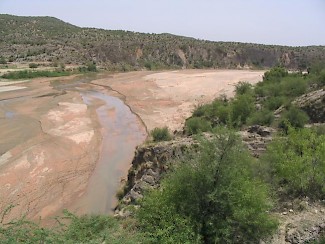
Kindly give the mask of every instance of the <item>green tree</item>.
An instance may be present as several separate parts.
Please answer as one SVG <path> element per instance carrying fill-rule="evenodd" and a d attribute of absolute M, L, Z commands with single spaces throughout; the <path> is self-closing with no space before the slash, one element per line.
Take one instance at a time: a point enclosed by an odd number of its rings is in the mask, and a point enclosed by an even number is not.
<path fill-rule="evenodd" d="M 165 177 L 159 190 L 154 191 L 143 199 L 138 215 L 141 227 L 147 234 L 156 238 L 162 233 L 170 238 L 176 243 L 220 243 L 258 243 L 259 239 L 271 233 L 276 227 L 276 223 L 267 213 L 271 206 L 267 186 L 259 180 L 253 177 L 251 166 L 253 160 L 233 133 L 223 131 L 216 134 L 216 138 L 209 140 L 202 140 L 198 150 L 183 161 L 176 164 L 174 170 Z M 162 243 L 160 239 L 156 239 L 156 243 Z M 170 217 L 174 215 L 175 219 Z"/>
<path fill-rule="evenodd" d="M 292 126 L 296 128 L 303 128 L 306 123 L 308 122 L 309 118 L 307 114 L 302 110 L 293 106 L 291 106 L 288 110 L 283 113 L 281 120 L 279 124 L 279 127 L 284 129 L 286 132 L 288 128 L 288 123 Z"/>
<path fill-rule="evenodd" d="M 276 67 L 274 68 L 273 68 L 269 71 L 265 72 L 265 73 L 263 77 L 263 81 L 270 82 L 280 82 L 280 80 L 284 77 L 288 76 L 288 72 L 285 68 L 281 67 Z"/>
<path fill-rule="evenodd" d="M 311 129 L 295 129 L 288 127 L 288 137 L 279 137 L 269 145 L 267 152 L 263 158 L 263 161 L 271 166 L 271 175 L 274 181 L 276 188 L 281 189 L 283 194 L 287 197 L 288 195 L 293 197 L 308 196 L 312 198 L 324 199 L 325 195 L 325 135 L 317 135 L 317 133 Z"/>

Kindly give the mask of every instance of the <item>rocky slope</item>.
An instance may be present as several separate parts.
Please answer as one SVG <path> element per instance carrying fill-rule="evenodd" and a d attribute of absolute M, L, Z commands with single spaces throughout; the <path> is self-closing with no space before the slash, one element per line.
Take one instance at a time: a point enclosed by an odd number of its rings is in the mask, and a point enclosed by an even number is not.
<path fill-rule="evenodd" d="M 293 101 L 293 104 L 300 108 L 306 112 L 313 123 L 325 123 L 325 90 L 324 88 L 319 90 L 313 91 L 302 96 Z"/>
<path fill-rule="evenodd" d="M 103 67 L 113 70 L 121 70 L 173 68 L 267 68 L 279 64 L 291 69 L 304 69 L 315 60 L 321 60 L 325 58 L 325 46 L 295 47 L 277 46 L 228 42 L 215 42 L 200 40 L 168 34 L 147 34 L 122 31 L 117 31 L 88 28 L 81 28 L 51 17 L 22 17 L 0 14 L 0 57 L 4 57 L 5 61 L 26 62 L 59 62 L 79 64 L 94 61 Z"/>
<path fill-rule="evenodd" d="M 121 196 L 120 202 L 115 211 L 116 216 L 123 217 L 128 217 L 131 213 L 129 207 L 133 206 L 137 209 L 136 201 L 142 198 L 145 191 L 151 189 L 159 187 L 160 179 L 173 162 L 178 159 L 183 157 L 189 149 L 194 148 L 197 144 L 195 140 L 191 137 L 181 137 L 173 139 L 173 141 L 144 145 L 138 148 L 133 159 L 132 166 L 129 172 L 127 181 L 125 182 L 124 191 Z M 306 243 L 318 239 L 321 234 L 325 231 L 325 212 L 324 204 L 320 202 L 318 204 L 307 199 L 298 199 L 282 204 L 280 209 L 274 213 L 280 221 L 279 229 L 270 239 L 261 241 L 261 243 L 268 244 Z M 267 144 L 271 141 L 273 136 L 277 131 L 273 128 L 255 125 L 239 132 L 244 144 L 246 145 L 253 156 L 258 157 L 266 150 Z M 205 136 L 210 137 L 206 133 Z"/>
<path fill-rule="evenodd" d="M 137 200 L 143 197 L 143 194 L 146 190 L 158 187 L 161 178 L 171 164 L 176 160 L 184 156 L 187 151 L 194 148 L 194 150 L 197 143 L 193 137 L 178 137 L 171 141 L 154 144 L 144 145 L 140 147 L 136 150 L 132 165 L 129 171 L 127 180 L 120 198 L 121 198 L 120 203 L 115 212 L 117 215 L 124 216 L 126 214 L 124 207 L 132 204 L 136 204 Z M 275 131 L 274 129 L 262 126 L 252 126 L 245 130 L 238 133 L 243 139 L 244 144 L 248 147 L 253 156 L 258 157 L 266 148 L 266 144 L 272 140 L 272 135 Z M 206 138 L 210 136 L 209 134 L 205 134 Z"/>

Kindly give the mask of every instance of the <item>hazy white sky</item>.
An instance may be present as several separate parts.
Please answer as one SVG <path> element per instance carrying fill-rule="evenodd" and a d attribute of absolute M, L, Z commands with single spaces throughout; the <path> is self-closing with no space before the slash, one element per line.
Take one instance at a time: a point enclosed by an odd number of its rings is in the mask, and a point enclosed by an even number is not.
<path fill-rule="evenodd" d="M 108 29 L 119 29 L 150 33 L 169 33 L 216 41 L 232 41 L 301 46 L 299 45 L 325 45 L 325 0 L 113 0 L 0 0 L 0 13 L 28 16 L 54 16 L 72 24 L 84 27 L 94 27 Z"/>

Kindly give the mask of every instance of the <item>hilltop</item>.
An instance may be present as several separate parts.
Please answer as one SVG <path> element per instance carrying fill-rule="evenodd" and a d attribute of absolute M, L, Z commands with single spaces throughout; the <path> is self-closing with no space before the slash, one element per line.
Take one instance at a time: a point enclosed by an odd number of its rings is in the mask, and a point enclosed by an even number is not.
<path fill-rule="evenodd" d="M 305 70 L 312 62 L 325 59 L 325 46 L 298 47 L 278 46 L 246 43 L 226 42 L 215 42 L 167 34 L 148 34 L 117 30 L 107 30 L 91 28 L 81 28 L 52 17 L 24 17 L 0 14 L 0 54 L 6 62 L 62 62 L 66 64 L 83 64 L 90 61 L 94 61 L 103 68 L 122 71 L 135 70 L 146 68 L 150 70 L 168 68 L 269 68 L 278 65 L 282 65 L 289 69 Z"/>

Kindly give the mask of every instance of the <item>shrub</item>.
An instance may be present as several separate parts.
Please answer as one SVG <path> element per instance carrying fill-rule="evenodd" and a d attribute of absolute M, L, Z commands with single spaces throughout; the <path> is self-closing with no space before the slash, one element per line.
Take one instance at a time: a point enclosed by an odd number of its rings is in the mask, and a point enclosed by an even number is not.
<path fill-rule="evenodd" d="M 201 105 L 197 106 L 193 112 L 193 117 L 202 117 L 208 114 L 208 110 L 210 109 L 210 105 L 208 104 L 204 105 Z"/>
<path fill-rule="evenodd" d="M 288 137 L 280 137 L 270 144 L 264 157 L 263 160 L 271 166 L 272 177 L 274 181 L 275 188 L 283 189 L 282 190 L 285 197 L 289 196 L 294 197 L 306 196 L 318 199 L 324 199 L 325 195 L 325 135 L 318 135 L 311 129 L 296 129 L 288 127 Z"/>
<path fill-rule="evenodd" d="M 93 62 L 88 62 L 86 65 L 87 71 L 92 72 L 96 72 L 97 71 L 97 67 L 95 63 Z"/>
<path fill-rule="evenodd" d="M 278 108 L 286 103 L 288 99 L 284 96 L 271 96 L 273 97 L 269 97 L 264 103 L 264 105 L 267 109 L 271 110 L 275 111 L 274 110 L 278 109 Z"/>
<path fill-rule="evenodd" d="M 257 111 L 251 115 L 248 119 L 247 123 L 251 125 L 257 124 L 259 125 L 263 125 L 270 126 L 274 120 L 274 115 L 272 111 L 265 109 L 261 109 L 263 110 Z"/>
<path fill-rule="evenodd" d="M 23 71 L 15 71 L 7 73 L 3 75 L 2 74 L 2 78 L 9 79 L 28 79 L 40 77 L 55 77 L 66 76 L 72 74 L 69 72 L 49 71 L 29 71 L 25 70 Z"/>
<path fill-rule="evenodd" d="M 80 217 L 74 215 L 66 211 L 63 217 L 57 219 L 60 225 L 51 226 L 51 228 L 43 228 L 40 224 L 29 221 L 24 218 L 25 217 L 5 223 L 0 222 L 0 242 L 4 244 L 19 243 L 97 243 L 101 243 L 105 242 L 115 244 L 124 243 L 122 244 L 145 243 L 149 243 L 149 240 L 144 238 L 142 234 L 135 231 L 129 223 L 127 228 L 122 226 L 124 223 L 108 216 L 100 216 L 96 215 L 90 216 L 85 215 Z"/>
<path fill-rule="evenodd" d="M 216 138 L 209 140 L 202 140 L 198 150 L 187 158 L 177 164 L 162 182 L 160 190 L 156 190 L 145 196 L 141 204 L 138 214 L 141 229 L 149 236 L 153 238 L 153 243 L 200 243 L 200 239 L 204 243 L 257 243 L 261 238 L 270 234 L 276 227 L 276 223 L 267 212 L 271 206 L 267 186 L 252 176 L 251 167 L 253 159 L 244 149 L 236 136 L 232 133 L 222 131 L 217 133 Z"/>
<path fill-rule="evenodd" d="M 296 97 L 301 95 L 305 93 L 307 89 L 308 85 L 306 80 L 300 77 L 292 77 L 288 76 L 290 77 L 286 77 L 281 80 L 281 88 L 282 94 L 283 94 L 289 97 Z"/>
<path fill-rule="evenodd" d="M 318 82 L 317 82 L 320 86 L 324 86 L 325 84 L 325 67 L 320 73 L 318 80 Z"/>
<path fill-rule="evenodd" d="M 243 95 L 249 93 L 251 94 L 252 92 L 252 88 L 253 88 L 251 84 L 248 82 L 242 82 L 242 81 L 237 84 L 236 83 L 235 89 L 236 95 Z"/>
<path fill-rule="evenodd" d="M 209 121 L 203 118 L 199 117 L 192 117 L 187 120 L 185 124 L 185 130 L 187 135 L 197 134 L 202 132 L 206 132 L 212 129 L 211 125 Z"/>
<path fill-rule="evenodd" d="M 34 63 L 30 63 L 29 66 L 29 68 L 36 69 L 34 68 L 38 68 L 38 64 Z"/>
<path fill-rule="evenodd" d="M 305 124 L 309 121 L 309 118 L 307 114 L 302 110 L 293 106 L 288 109 L 290 110 L 285 111 L 282 116 L 279 125 L 279 127 L 285 129 L 286 132 L 288 128 L 287 123 L 288 121 L 290 125 L 296 128 L 303 128 Z"/>
<path fill-rule="evenodd" d="M 153 140 L 154 142 L 165 141 L 171 140 L 172 136 L 171 136 L 169 131 L 167 127 L 162 127 L 164 128 L 155 128 L 151 131 L 151 135 L 153 138 Z"/>
<path fill-rule="evenodd" d="M 0 59 L 0 64 L 7 64 L 7 62 L 5 58 L 1 56 Z"/>
<path fill-rule="evenodd" d="M 263 77 L 263 81 L 280 82 L 281 78 L 286 77 L 288 74 L 287 70 L 285 68 L 281 67 L 277 67 L 273 68 L 269 71 L 265 72 L 264 76 Z"/>
<path fill-rule="evenodd" d="M 243 95 L 241 95 L 236 97 L 236 99 L 232 102 L 231 106 L 232 110 L 232 117 L 233 125 L 236 127 L 240 126 L 243 124 L 245 124 L 247 119 L 255 109 L 253 97 L 247 94 Z"/>

